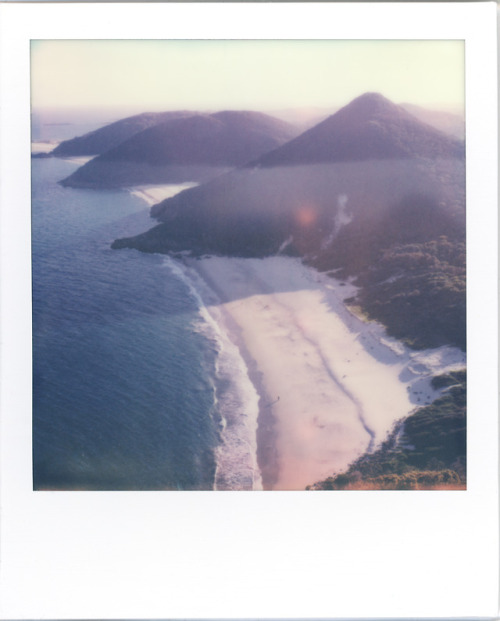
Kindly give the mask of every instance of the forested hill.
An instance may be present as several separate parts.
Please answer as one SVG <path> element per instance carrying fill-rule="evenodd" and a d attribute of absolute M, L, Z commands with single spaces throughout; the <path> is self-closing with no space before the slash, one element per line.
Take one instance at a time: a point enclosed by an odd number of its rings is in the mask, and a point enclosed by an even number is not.
<path fill-rule="evenodd" d="M 429 109 L 412 104 L 402 103 L 401 106 L 411 114 L 421 121 L 430 125 L 459 140 L 464 140 L 465 136 L 465 120 L 463 115 L 446 111 Z"/>
<path fill-rule="evenodd" d="M 297 135 L 298 130 L 286 122 L 261 113 L 241 111 L 225 111 L 213 114 L 198 114 L 157 124 L 136 134 L 127 140 L 90 161 L 61 183 L 73 187 L 118 187 L 150 183 L 173 183 L 204 180 L 243 164 L 281 145 Z"/>
<path fill-rule="evenodd" d="M 113 248 L 132 247 L 148 252 L 175 252 L 182 251 L 256 257 L 282 253 L 296 256 L 324 271 L 335 271 L 336 276 L 356 278 L 361 287 L 359 296 L 350 303 L 361 307 L 369 316 L 383 321 L 391 332 L 416 347 L 453 343 L 465 347 L 465 192 L 464 145 L 413 117 L 405 110 L 377 94 L 369 93 L 361 96 L 324 121 L 296 138 L 240 168 L 154 206 L 151 213 L 161 224 L 137 237 L 115 241 Z"/>
<path fill-rule="evenodd" d="M 170 120 L 192 116 L 194 112 L 184 111 L 165 111 L 167 112 L 144 113 L 125 118 L 83 135 L 61 142 L 50 154 L 60 157 L 69 156 L 83 156 L 98 155 L 115 147 L 134 135 L 148 128 Z"/>
<path fill-rule="evenodd" d="M 377 93 L 366 93 L 356 99 L 333 115 L 280 148 L 261 157 L 257 165 L 269 167 L 276 166 L 333 162 L 363 161 L 373 159 L 401 159 L 420 157 L 439 158 L 464 157 L 463 143 L 420 121 L 404 109 Z"/>

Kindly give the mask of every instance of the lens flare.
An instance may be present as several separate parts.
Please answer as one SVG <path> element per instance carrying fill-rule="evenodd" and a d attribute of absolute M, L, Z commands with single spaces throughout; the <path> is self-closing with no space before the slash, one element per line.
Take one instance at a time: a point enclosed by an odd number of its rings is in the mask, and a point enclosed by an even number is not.
<path fill-rule="evenodd" d="M 313 225 L 317 221 L 318 215 L 318 210 L 314 206 L 308 205 L 304 205 L 298 209 L 295 213 L 295 219 L 298 224 L 302 227 L 309 227 Z"/>

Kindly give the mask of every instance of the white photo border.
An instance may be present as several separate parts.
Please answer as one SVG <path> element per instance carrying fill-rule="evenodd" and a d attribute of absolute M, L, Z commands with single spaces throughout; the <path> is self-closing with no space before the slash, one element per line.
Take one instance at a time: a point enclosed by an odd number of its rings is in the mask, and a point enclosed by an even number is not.
<path fill-rule="evenodd" d="M 498 610 L 497 239 L 497 175 L 496 2 L 446 3 L 180 3 L 84 3 L 5 3 L 0 6 L 0 72 L 1 375 L 0 618 L 5 619 L 157 619 L 439 617 L 496 617 Z M 31 475 L 30 106 L 30 39 L 81 39 L 204 38 L 449 39 L 465 39 L 466 61 L 468 264 L 468 472 L 467 492 L 222 492 L 32 492 Z"/>

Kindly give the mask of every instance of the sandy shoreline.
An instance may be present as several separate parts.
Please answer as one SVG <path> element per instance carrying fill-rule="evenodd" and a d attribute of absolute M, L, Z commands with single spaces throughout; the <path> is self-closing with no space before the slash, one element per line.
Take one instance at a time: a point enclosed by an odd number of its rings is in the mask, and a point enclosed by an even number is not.
<path fill-rule="evenodd" d="M 131 194 L 137 196 L 146 202 L 150 207 L 168 198 L 172 197 L 184 190 L 199 185 L 195 182 L 185 182 L 187 183 L 171 184 L 148 184 L 133 186 L 127 188 Z"/>
<path fill-rule="evenodd" d="M 49 154 L 61 143 L 58 141 L 36 141 L 31 143 L 31 153 L 34 155 L 45 154 Z M 92 155 L 82 156 L 74 155 L 72 156 L 57 156 L 62 160 L 68 161 L 77 165 L 82 166 L 88 162 L 96 157 L 96 155 Z"/>
<path fill-rule="evenodd" d="M 382 327 L 375 323 L 363 322 L 349 312 L 342 301 L 354 292 L 352 286 L 330 278 L 302 265 L 299 260 L 283 257 L 260 259 L 242 259 L 213 257 L 188 262 L 221 301 L 217 306 L 217 318 L 224 318 L 223 327 L 246 361 L 250 378 L 260 396 L 257 438 L 258 460 L 265 489 L 299 490 L 344 469 L 361 454 L 374 447 L 384 439 L 395 421 L 411 412 L 416 405 L 432 401 L 438 394 L 430 388 L 430 378 L 443 370 L 465 367 L 465 355 L 457 349 L 447 348 L 423 352 L 414 352 L 386 336 Z"/>
<path fill-rule="evenodd" d="M 57 147 L 60 142 L 56 141 L 35 141 L 31 143 L 31 153 L 34 154 L 45 153 L 49 153 Z"/>

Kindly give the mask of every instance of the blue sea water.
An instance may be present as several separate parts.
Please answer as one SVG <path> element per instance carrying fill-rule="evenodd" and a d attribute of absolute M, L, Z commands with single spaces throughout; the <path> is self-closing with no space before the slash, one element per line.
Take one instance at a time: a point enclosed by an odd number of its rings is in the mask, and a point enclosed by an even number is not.
<path fill-rule="evenodd" d="M 33 476 L 35 489 L 156 490 L 168 489 L 197 490 L 214 489 L 217 466 L 217 451 L 221 441 L 222 420 L 217 408 L 215 379 L 218 350 L 216 342 L 200 329 L 199 303 L 186 282 L 167 266 L 170 259 L 131 250 L 111 251 L 110 245 L 114 238 L 136 234 L 151 227 L 148 204 L 126 191 L 101 191 L 64 188 L 56 182 L 72 173 L 79 164 L 68 159 L 32 159 L 33 385 Z"/>

